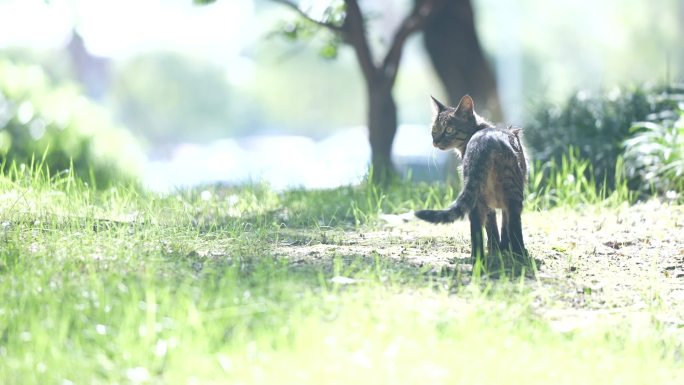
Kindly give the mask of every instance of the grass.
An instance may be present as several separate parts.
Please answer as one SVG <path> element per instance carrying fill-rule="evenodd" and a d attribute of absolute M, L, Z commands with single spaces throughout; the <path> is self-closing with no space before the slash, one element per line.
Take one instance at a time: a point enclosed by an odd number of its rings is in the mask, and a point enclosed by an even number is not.
<path fill-rule="evenodd" d="M 635 124 L 631 130 L 635 135 L 624 142 L 625 158 L 628 162 L 628 173 L 642 181 L 648 181 L 648 186 L 643 186 L 641 190 L 653 190 L 660 193 L 668 193 L 675 194 L 684 190 L 684 110 L 659 122 L 643 122 Z"/>
<path fill-rule="evenodd" d="M 615 175 L 614 186 L 613 190 L 608 190 L 606 181 L 600 184 L 595 180 L 593 166 L 589 160 L 581 158 L 578 149 L 572 147 L 561 159 L 560 163 L 550 162 L 543 164 L 536 162 L 532 168 L 528 188 L 529 192 L 526 204 L 527 209 L 536 211 L 560 206 L 575 207 L 590 205 L 598 205 L 615 207 L 623 203 L 635 203 L 637 195 L 628 189 L 627 180 L 624 175 L 624 161 L 618 156 L 613 175 Z"/>
<path fill-rule="evenodd" d="M 297 263 L 281 253 L 282 244 L 305 244 L 314 238 L 333 237 L 324 242 L 343 243 L 348 232 L 362 233 L 380 228 L 379 213 L 400 213 L 422 207 L 447 205 L 457 193 L 447 186 L 400 184 L 388 190 L 369 185 L 322 191 L 293 190 L 277 193 L 261 185 L 229 189 L 209 188 L 162 196 L 122 187 L 98 192 L 68 173 L 55 176 L 15 167 L 0 177 L 0 378 L 3 384 L 243 384 L 458 383 L 623 384 L 674 383 L 684 378 L 681 356 L 682 335 L 651 318 L 627 318 L 618 324 L 597 324 L 585 329 L 559 330 L 538 313 L 538 303 L 551 295 L 540 281 L 484 281 L 450 290 L 450 277 L 371 255 L 336 255 L 330 264 Z M 538 194 L 530 204 L 535 210 L 552 205 L 596 204 L 607 196 L 599 192 L 588 200 L 563 201 L 586 193 L 582 190 L 576 193 Z M 588 166 L 573 161 L 561 167 L 560 181 Z M 658 309 L 656 300 L 648 305 Z"/>

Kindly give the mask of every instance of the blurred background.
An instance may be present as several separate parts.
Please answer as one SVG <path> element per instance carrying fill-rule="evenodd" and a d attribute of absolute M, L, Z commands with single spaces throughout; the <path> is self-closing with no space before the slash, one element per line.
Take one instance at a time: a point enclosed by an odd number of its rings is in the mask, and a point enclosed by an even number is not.
<path fill-rule="evenodd" d="M 352 44 L 335 32 L 350 14 L 341 1 L 327 1 L 222 0 L 197 4 L 190 0 L 0 0 L 0 151 L 4 163 L 48 161 L 55 171 L 86 169 L 92 180 L 105 184 L 118 173 L 130 174 L 152 190 L 169 191 L 177 187 L 211 183 L 267 182 L 275 188 L 295 187 L 324 188 L 360 182 L 372 159 L 368 136 L 368 82 Z M 684 72 L 684 0 L 621 1 L 446 0 L 452 10 L 427 20 L 407 38 L 390 88 L 396 110 L 396 137 L 391 141 L 391 161 L 398 172 L 419 180 L 445 180 L 452 164 L 446 153 L 431 148 L 429 95 L 452 104 L 464 93 L 476 94 L 476 109 L 495 120 L 525 127 L 528 144 L 538 160 L 560 157 L 572 144 L 599 169 L 610 174 L 636 120 L 678 121 L 676 116 L 654 116 L 664 95 L 676 94 Z M 372 62 L 381 63 L 403 21 L 421 1 L 403 0 L 359 0 Z M 684 100 L 670 97 L 667 112 L 680 110 Z M 335 28 L 327 29 L 305 19 L 293 5 L 310 17 Z M 456 73 L 438 72 L 440 64 L 460 69 Z"/>

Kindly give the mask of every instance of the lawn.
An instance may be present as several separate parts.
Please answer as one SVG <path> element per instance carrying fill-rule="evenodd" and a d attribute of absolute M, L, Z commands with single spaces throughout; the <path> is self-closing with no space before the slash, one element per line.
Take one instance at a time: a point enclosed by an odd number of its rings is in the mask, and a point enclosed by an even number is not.
<path fill-rule="evenodd" d="M 163 196 L 124 187 L 97 192 L 69 175 L 49 178 L 37 172 L 23 177 L 0 176 L 0 379 L 3 384 L 511 384 L 668 384 L 684 382 L 682 351 L 684 339 L 684 207 L 658 200 L 630 204 L 605 196 L 590 202 L 564 200 L 551 209 L 532 199 L 522 219 L 528 248 L 540 264 L 535 278 L 472 279 L 467 222 L 437 227 L 412 220 L 409 210 L 446 205 L 456 194 L 450 187 L 405 183 L 384 190 L 367 185 L 323 191 L 273 191 L 260 185 L 231 188 L 210 187 Z"/>

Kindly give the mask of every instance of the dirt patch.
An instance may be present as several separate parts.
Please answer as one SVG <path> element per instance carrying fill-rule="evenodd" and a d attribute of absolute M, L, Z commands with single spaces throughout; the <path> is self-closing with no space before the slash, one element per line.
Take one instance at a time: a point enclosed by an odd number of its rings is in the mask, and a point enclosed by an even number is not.
<path fill-rule="evenodd" d="M 664 323 L 678 327 L 684 326 L 684 206 L 673 206 L 657 202 L 650 202 L 617 209 L 555 210 L 544 212 L 525 213 L 523 218 L 526 246 L 534 258 L 542 262 L 536 279 L 529 282 L 540 298 L 536 302 L 540 313 L 558 323 L 560 329 L 566 329 L 574 325 L 579 326 L 588 319 L 606 317 L 618 320 L 626 314 L 638 313 L 648 310 Z M 422 271 L 470 270 L 470 245 L 468 222 L 463 221 L 450 225 L 431 225 L 414 220 L 411 215 L 388 215 L 383 217 L 385 224 L 375 231 L 347 231 L 322 229 L 317 233 L 298 236 L 286 235 L 277 243 L 276 254 L 289 258 L 294 264 L 330 261 L 336 257 L 353 258 L 382 258 L 418 268 Z"/>

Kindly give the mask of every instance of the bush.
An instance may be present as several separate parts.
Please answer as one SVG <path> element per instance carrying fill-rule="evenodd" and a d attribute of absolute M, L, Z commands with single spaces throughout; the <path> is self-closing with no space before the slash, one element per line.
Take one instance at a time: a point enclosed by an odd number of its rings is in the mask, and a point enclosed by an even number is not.
<path fill-rule="evenodd" d="M 680 193 L 684 192 L 684 86 L 679 86 L 660 96 L 663 101 L 661 104 L 666 108 L 648 116 L 646 121 L 636 123 L 631 129 L 633 136 L 624 141 L 626 176 L 640 182 L 637 188 L 643 192 L 655 192 L 661 194 L 671 192 Z"/>
<path fill-rule="evenodd" d="M 582 91 L 572 96 L 561 106 L 541 105 L 533 115 L 533 120 L 527 124 L 525 131 L 526 141 L 532 152 L 532 158 L 543 163 L 554 161 L 559 164 L 572 146 L 579 151 L 578 157 L 589 160 L 592 166 L 595 180 L 599 182 L 606 181 L 610 189 L 614 188 L 615 166 L 618 158 L 621 154 L 623 141 L 630 136 L 630 128 L 634 122 L 642 120 L 656 109 L 655 95 L 657 91 L 640 88 L 629 91 L 617 89 L 607 93 L 593 94 Z"/>
<path fill-rule="evenodd" d="M 55 87 L 50 84 L 44 71 L 38 66 L 16 65 L 10 62 L 0 60 L 0 160 L 5 170 L 12 164 L 31 164 L 43 162 L 52 176 L 70 169 L 75 175 L 103 187 L 109 186 L 114 181 L 123 178 L 128 180 L 136 178 L 143 159 L 143 154 L 137 142 L 129 132 L 113 123 L 110 117 L 104 109 L 87 100 L 73 85 Z"/>
<path fill-rule="evenodd" d="M 159 52 L 138 56 L 116 68 L 116 80 L 110 94 L 114 109 L 125 124 L 150 142 L 159 143 L 171 143 L 178 140 L 205 140 L 224 137 L 231 127 L 231 99 L 224 69 L 219 66 L 196 60 L 174 53 Z"/>

